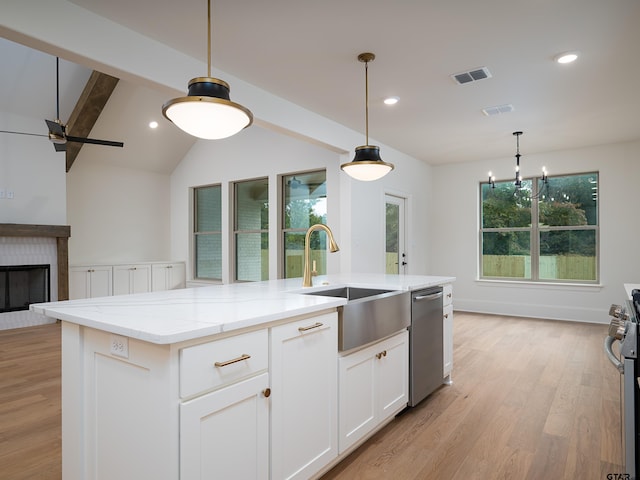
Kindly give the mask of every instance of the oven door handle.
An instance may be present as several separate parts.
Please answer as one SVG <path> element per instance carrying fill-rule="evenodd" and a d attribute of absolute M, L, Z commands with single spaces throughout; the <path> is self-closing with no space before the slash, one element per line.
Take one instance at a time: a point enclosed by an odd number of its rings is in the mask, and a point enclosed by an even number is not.
<path fill-rule="evenodd" d="M 612 343 L 617 340 L 613 337 L 607 336 L 604 341 L 604 350 L 609 360 L 617 369 L 621 374 L 624 374 L 624 364 L 617 358 L 612 349 Z"/>

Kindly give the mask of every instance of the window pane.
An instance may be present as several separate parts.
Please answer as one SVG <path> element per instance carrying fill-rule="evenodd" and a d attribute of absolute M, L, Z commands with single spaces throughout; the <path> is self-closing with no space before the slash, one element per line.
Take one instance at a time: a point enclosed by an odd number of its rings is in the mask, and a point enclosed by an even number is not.
<path fill-rule="evenodd" d="M 289 278 L 302 277 L 304 266 L 304 243 L 305 233 L 284 232 L 285 270 L 285 278 Z M 310 262 L 316 261 L 316 270 L 320 276 L 326 273 L 327 237 L 326 232 L 317 231 L 312 233 L 310 240 Z"/>
<path fill-rule="evenodd" d="M 541 225 L 559 226 L 598 225 L 597 215 L 598 211 L 597 205 L 598 199 L 598 173 L 575 175 L 549 178 L 546 186 L 539 179 L 539 187 L 541 192 L 540 213 L 540 221 Z"/>
<path fill-rule="evenodd" d="M 400 207 L 398 204 L 386 202 L 386 250 L 386 262 L 385 273 L 390 274 L 395 274 L 399 273 L 399 254 L 398 249 L 399 239 Z"/>
<path fill-rule="evenodd" d="M 529 227 L 531 224 L 531 200 L 530 200 L 532 184 L 532 180 L 522 180 L 522 189 L 516 189 L 512 181 L 495 183 L 495 188 L 491 188 L 490 184 L 482 184 L 482 228 L 502 228 Z"/>
<path fill-rule="evenodd" d="M 236 183 L 235 187 L 236 217 L 236 230 L 268 230 L 268 213 L 269 209 L 268 198 L 268 179 L 260 179 L 249 181 Z"/>
<path fill-rule="evenodd" d="M 540 248 L 539 275 L 541 279 L 575 280 L 596 280 L 596 230 L 562 230 L 560 231 L 549 231 L 540 233 Z"/>
<path fill-rule="evenodd" d="M 498 277 L 530 279 L 531 275 L 530 234 L 528 231 L 515 231 L 511 232 L 483 232 L 482 239 L 483 243 L 482 268 L 482 276 L 487 277 Z"/>
<path fill-rule="evenodd" d="M 202 187 L 195 189 L 195 210 L 196 214 L 195 223 L 195 232 L 212 232 L 221 230 L 221 188 L 218 184 L 217 186 Z"/>
<path fill-rule="evenodd" d="M 196 236 L 195 275 L 196 278 L 212 279 L 221 279 L 221 263 L 222 249 L 221 234 L 209 234 L 205 235 L 201 234 Z"/>
<path fill-rule="evenodd" d="M 256 281 L 267 280 L 269 277 L 269 268 L 268 233 L 238 233 L 236 236 L 236 279 L 240 281 Z"/>
<path fill-rule="evenodd" d="M 285 176 L 283 178 L 284 200 L 284 220 L 283 224 L 285 229 L 307 229 L 311 226 L 318 223 L 326 224 L 326 171 L 321 171 Z"/>

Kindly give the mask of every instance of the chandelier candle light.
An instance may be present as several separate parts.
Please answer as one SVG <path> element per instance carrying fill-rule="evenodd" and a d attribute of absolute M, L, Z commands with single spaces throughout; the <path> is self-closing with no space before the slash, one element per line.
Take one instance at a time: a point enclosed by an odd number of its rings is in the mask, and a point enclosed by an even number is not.
<path fill-rule="evenodd" d="M 207 77 L 198 77 L 191 79 L 188 85 L 188 93 L 186 97 L 180 97 L 167 101 L 163 106 L 162 110 L 163 116 L 187 133 L 194 136 L 205 139 L 222 139 L 233 135 L 252 124 L 253 118 L 251 111 L 239 104 L 232 102 L 229 95 L 230 89 L 229 85 L 222 80 L 211 77 L 211 0 L 208 0 L 208 44 L 207 48 L 208 56 L 207 60 L 208 64 Z"/>
<path fill-rule="evenodd" d="M 516 143 L 517 145 L 515 157 L 516 158 L 515 175 L 515 179 L 514 184 L 517 190 L 522 187 L 522 178 L 520 170 L 520 161 L 521 155 L 519 149 L 519 137 L 524 133 L 521 131 L 516 131 L 512 133 L 516 138 Z M 546 169 L 543 165 L 542 170 L 542 176 L 541 178 L 544 185 L 548 185 L 548 174 Z M 488 182 L 492 188 L 495 188 L 495 177 L 490 170 L 488 176 Z"/>
<path fill-rule="evenodd" d="M 365 63 L 365 109 L 366 131 L 366 145 L 355 147 L 355 155 L 353 161 L 341 165 L 342 170 L 354 179 L 364 181 L 373 181 L 381 178 L 394 169 L 394 165 L 383 161 L 380 157 L 379 146 L 369 145 L 368 118 L 368 63 L 376 58 L 373 53 L 361 53 L 358 57 L 359 61 Z"/>

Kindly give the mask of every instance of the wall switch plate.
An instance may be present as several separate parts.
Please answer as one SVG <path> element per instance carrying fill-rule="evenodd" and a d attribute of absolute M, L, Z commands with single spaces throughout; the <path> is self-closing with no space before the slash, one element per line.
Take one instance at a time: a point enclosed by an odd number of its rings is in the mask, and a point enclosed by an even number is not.
<path fill-rule="evenodd" d="M 117 335 L 111 335 L 110 349 L 110 353 L 117 356 L 124 358 L 129 358 L 128 338 L 123 336 Z"/>
<path fill-rule="evenodd" d="M 14 192 L 12 191 L 7 191 L 6 194 L 6 198 L 9 199 L 13 199 L 14 197 Z"/>
<path fill-rule="evenodd" d="M 4 199 L 5 197 L 5 190 L 4 188 L 0 188 L 0 199 Z"/>

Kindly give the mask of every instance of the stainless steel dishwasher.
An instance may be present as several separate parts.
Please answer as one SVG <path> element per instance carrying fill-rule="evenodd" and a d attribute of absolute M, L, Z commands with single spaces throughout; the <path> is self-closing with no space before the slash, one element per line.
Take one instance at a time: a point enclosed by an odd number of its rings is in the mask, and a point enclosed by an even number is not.
<path fill-rule="evenodd" d="M 409 406 L 414 406 L 438 388 L 443 382 L 443 322 L 442 313 L 443 303 L 441 286 L 427 289 L 411 292 L 411 316 L 409 356 Z"/>

